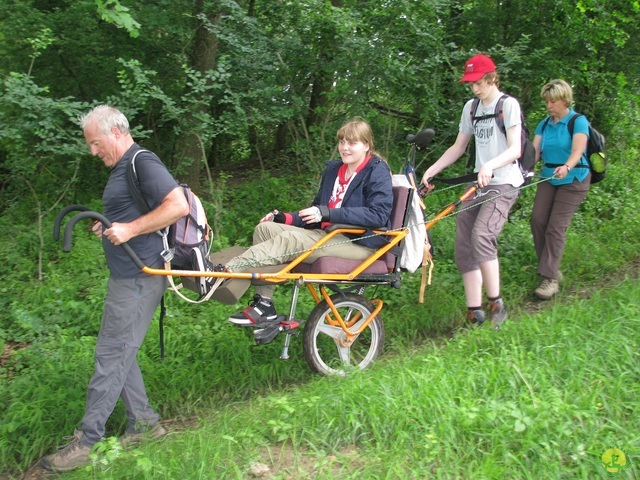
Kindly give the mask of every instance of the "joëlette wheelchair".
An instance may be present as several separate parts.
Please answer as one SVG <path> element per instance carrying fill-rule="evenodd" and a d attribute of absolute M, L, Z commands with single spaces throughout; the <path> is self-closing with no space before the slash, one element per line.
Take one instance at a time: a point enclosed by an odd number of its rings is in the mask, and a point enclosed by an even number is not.
<path fill-rule="evenodd" d="M 384 327 L 380 312 L 383 307 L 382 299 L 365 297 L 367 287 L 383 285 L 400 288 L 402 274 L 398 264 L 401 243 L 408 233 L 407 222 L 409 209 L 415 189 L 402 186 L 393 186 L 394 196 L 390 230 L 373 230 L 372 234 L 386 236 L 390 241 L 363 262 L 334 257 L 321 257 L 310 263 L 304 262 L 314 251 L 328 244 L 338 234 L 364 235 L 367 229 L 355 226 L 337 225 L 309 250 L 302 253 L 289 264 L 272 267 L 256 268 L 255 272 L 237 273 L 156 269 L 145 266 L 126 242 L 122 246 L 135 264 L 144 272 L 151 275 L 179 276 L 185 285 L 193 277 L 211 277 L 225 279 L 210 298 L 226 304 L 236 303 L 252 283 L 262 282 L 279 283 L 292 281 L 294 285 L 289 314 L 275 325 L 254 330 L 257 344 L 270 343 L 279 333 L 285 333 L 281 358 L 287 360 L 291 337 L 299 333 L 298 327 L 303 323 L 303 351 L 307 362 L 313 370 L 323 375 L 333 374 L 344 375 L 354 368 L 365 369 L 381 354 L 385 335 Z M 71 249 L 73 227 L 80 221 L 88 218 L 100 221 L 106 229 L 111 226 L 110 221 L 102 215 L 80 205 L 72 205 L 59 212 L 54 225 L 54 239 L 59 240 L 62 220 L 71 211 L 81 211 L 70 219 L 64 230 L 63 249 L 68 253 Z M 296 318 L 296 310 L 302 286 L 306 286 L 316 304 L 306 321 Z M 239 253 L 239 246 L 211 254 L 212 263 L 223 263 Z"/>

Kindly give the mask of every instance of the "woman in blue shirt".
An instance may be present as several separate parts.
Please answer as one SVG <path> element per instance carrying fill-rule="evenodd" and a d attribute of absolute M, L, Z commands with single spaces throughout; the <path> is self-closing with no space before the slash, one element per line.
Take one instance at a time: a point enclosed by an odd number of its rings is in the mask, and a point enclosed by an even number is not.
<path fill-rule="evenodd" d="M 538 261 L 537 273 L 543 278 L 535 292 L 536 296 L 545 300 L 552 298 L 559 290 L 560 273 L 559 269 L 566 243 L 566 231 L 576 210 L 586 197 L 590 187 L 590 172 L 585 152 L 588 139 L 588 121 L 585 116 L 576 117 L 572 137 L 567 126 L 568 122 L 576 113 L 571 107 L 573 100 L 573 92 L 571 87 L 565 80 L 554 80 L 543 86 L 541 96 L 545 103 L 550 116 L 539 123 L 536 129 L 533 143 L 536 150 L 537 157 L 543 160 L 541 177 L 551 179 L 538 184 L 530 222 L 534 245 Z"/>

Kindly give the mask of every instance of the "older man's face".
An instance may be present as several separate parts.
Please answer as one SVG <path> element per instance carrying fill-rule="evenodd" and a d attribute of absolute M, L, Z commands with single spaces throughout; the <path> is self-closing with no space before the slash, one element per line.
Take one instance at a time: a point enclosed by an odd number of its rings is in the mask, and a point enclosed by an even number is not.
<path fill-rule="evenodd" d="M 91 122 L 86 127 L 84 131 L 85 139 L 90 148 L 92 155 L 100 157 L 105 165 L 110 168 L 114 167 L 121 157 L 118 145 L 118 139 L 122 135 L 117 127 L 113 127 L 109 133 L 105 134 L 98 126 L 95 122 Z"/>

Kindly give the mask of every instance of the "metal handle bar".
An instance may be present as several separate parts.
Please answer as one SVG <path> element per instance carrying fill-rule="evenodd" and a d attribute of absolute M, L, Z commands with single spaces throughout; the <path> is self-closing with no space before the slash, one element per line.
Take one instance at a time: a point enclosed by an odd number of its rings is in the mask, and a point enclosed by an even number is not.
<path fill-rule="evenodd" d="M 459 205 L 467 200 L 477 191 L 478 187 L 476 181 L 472 185 L 467 188 L 459 198 L 459 199 L 449 205 L 443 210 L 434 217 L 433 219 L 426 223 L 426 229 L 429 229 L 436 223 L 441 219 L 445 217 L 455 210 Z"/>
<path fill-rule="evenodd" d="M 72 231 L 78 221 L 88 218 L 91 218 L 97 220 L 102 223 L 105 228 L 110 228 L 112 224 L 108 219 L 101 214 L 93 211 L 84 211 L 73 216 L 66 226 L 65 229 L 63 243 L 63 251 L 70 252 L 71 248 Z M 137 255 L 126 242 L 120 245 L 125 251 L 138 268 L 143 269 L 146 267 Z"/>
<path fill-rule="evenodd" d="M 61 210 L 56 217 L 54 224 L 53 235 L 54 240 L 57 241 L 60 239 L 60 233 L 61 223 L 64 217 L 69 213 L 73 211 L 91 211 L 88 207 L 81 205 L 70 205 Z"/>

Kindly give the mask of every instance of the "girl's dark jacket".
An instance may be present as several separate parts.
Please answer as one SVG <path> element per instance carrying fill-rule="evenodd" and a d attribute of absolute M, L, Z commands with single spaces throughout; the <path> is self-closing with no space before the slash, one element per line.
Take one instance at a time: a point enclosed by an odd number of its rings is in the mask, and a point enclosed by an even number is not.
<path fill-rule="evenodd" d="M 390 219 L 393 203 L 392 181 L 391 172 L 387 163 L 379 157 L 373 156 L 368 163 L 353 179 L 345 194 L 340 208 L 329 208 L 328 205 L 340 167 L 343 163 L 339 160 L 327 162 L 327 166 L 322 176 L 320 186 L 312 205 L 318 206 L 322 215 L 322 221 L 334 224 L 346 224 L 356 226 L 365 227 L 369 230 L 361 236 L 348 235 L 352 238 L 360 238 L 354 241 L 366 247 L 377 249 L 389 241 L 383 236 L 372 236 L 372 229 L 390 229 Z M 321 223 L 305 224 L 296 212 L 290 212 L 294 226 L 315 229 L 321 228 Z"/>

